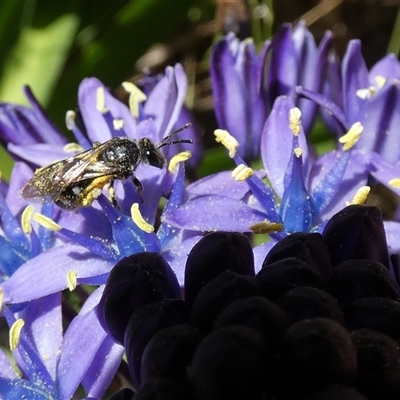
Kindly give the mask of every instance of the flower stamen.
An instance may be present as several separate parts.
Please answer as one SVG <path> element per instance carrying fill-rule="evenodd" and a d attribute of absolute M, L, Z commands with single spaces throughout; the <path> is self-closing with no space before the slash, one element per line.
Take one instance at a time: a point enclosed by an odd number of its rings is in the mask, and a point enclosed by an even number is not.
<path fill-rule="evenodd" d="M 301 129 L 301 114 L 302 116 L 300 109 L 296 107 L 295 107 L 291 109 L 290 108 L 289 117 L 289 126 L 295 136 L 299 136 Z"/>
<path fill-rule="evenodd" d="M 258 234 L 268 234 L 276 232 L 280 232 L 283 231 L 283 224 L 281 223 L 276 223 L 270 222 L 266 219 L 265 221 L 254 224 L 249 227 L 249 228 L 253 233 Z"/>
<path fill-rule="evenodd" d="M 400 187 L 400 178 L 394 178 L 389 181 L 389 185 L 393 187 L 394 188 L 399 189 Z"/>
<path fill-rule="evenodd" d="M 147 233 L 151 233 L 154 231 L 154 227 L 150 224 L 145 221 L 140 212 L 138 203 L 133 203 L 131 207 L 131 216 L 134 223 L 142 230 Z"/>
<path fill-rule="evenodd" d="M 362 124 L 360 122 L 356 122 L 351 126 L 349 130 L 346 134 L 339 138 L 339 142 L 343 144 L 343 151 L 347 151 L 351 149 L 357 142 L 364 128 Z"/>
<path fill-rule="evenodd" d="M 22 319 L 17 319 L 11 327 L 10 329 L 9 336 L 9 346 L 11 351 L 17 350 L 16 349 L 19 343 L 21 330 L 25 323 Z"/>
<path fill-rule="evenodd" d="M 76 288 L 77 284 L 77 272 L 76 270 L 72 270 L 67 273 L 67 285 L 68 289 L 72 292 Z"/>
<path fill-rule="evenodd" d="M 229 152 L 229 157 L 232 158 L 236 155 L 239 144 L 238 142 L 228 131 L 220 129 L 216 129 L 214 132 L 216 142 L 221 143 Z"/>
<path fill-rule="evenodd" d="M 239 164 L 232 172 L 232 178 L 237 181 L 243 181 L 253 176 L 254 174 L 254 170 L 244 164 Z"/>
<path fill-rule="evenodd" d="M 83 151 L 84 151 L 83 147 L 80 145 L 76 143 L 67 143 L 63 148 L 64 151 L 68 153 L 69 152 L 79 153 Z"/>
<path fill-rule="evenodd" d="M 190 151 L 183 151 L 172 157 L 169 163 L 168 167 L 168 171 L 172 174 L 175 170 L 178 164 L 181 162 L 187 161 L 191 156 L 192 155 Z"/>
<path fill-rule="evenodd" d="M 24 210 L 21 217 L 21 225 L 23 230 L 25 234 L 30 234 L 32 231 L 32 226 L 30 222 L 34 211 L 34 207 L 32 205 L 28 205 Z"/>
<path fill-rule="evenodd" d="M 139 103 L 144 102 L 147 98 L 147 97 L 137 86 L 130 82 L 123 82 L 122 85 L 125 90 L 125 91 L 129 93 L 129 106 L 131 113 L 133 117 L 138 118 L 139 116 Z"/>
<path fill-rule="evenodd" d="M 59 231 L 63 228 L 62 227 L 50 218 L 44 215 L 39 213 L 35 213 L 34 215 L 33 213 L 32 219 L 34 220 L 40 225 L 52 231 Z"/>
<path fill-rule="evenodd" d="M 368 186 L 362 186 L 362 187 L 358 189 L 355 195 L 351 201 L 348 205 L 364 205 L 370 192 L 370 187 Z"/>
<path fill-rule="evenodd" d="M 100 87 L 97 88 L 96 93 L 96 109 L 103 114 L 107 113 L 108 111 L 108 110 L 105 104 L 105 97 L 104 88 L 100 86 Z"/>

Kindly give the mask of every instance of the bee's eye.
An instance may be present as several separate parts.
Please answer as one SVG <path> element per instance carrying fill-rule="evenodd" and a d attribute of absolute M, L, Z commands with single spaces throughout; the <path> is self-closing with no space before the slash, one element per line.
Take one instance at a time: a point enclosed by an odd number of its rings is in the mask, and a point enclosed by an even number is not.
<path fill-rule="evenodd" d="M 139 144 L 141 155 L 142 161 L 147 163 L 153 166 L 158 168 L 162 168 L 165 164 L 165 158 L 152 141 L 146 138 L 140 140 Z"/>

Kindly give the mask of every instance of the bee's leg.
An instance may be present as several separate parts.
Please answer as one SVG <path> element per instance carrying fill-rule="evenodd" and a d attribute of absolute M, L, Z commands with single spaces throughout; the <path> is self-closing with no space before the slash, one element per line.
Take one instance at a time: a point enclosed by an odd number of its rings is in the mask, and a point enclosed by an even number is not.
<path fill-rule="evenodd" d="M 120 208 L 119 207 L 115 191 L 114 184 L 114 180 L 111 180 L 109 186 L 109 191 L 110 201 L 114 207 Z"/>
<path fill-rule="evenodd" d="M 139 197 L 140 201 L 140 203 L 144 203 L 143 202 L 142 196 L 143 186 L 139 179 L 134 176 L 133 175 L 132 180 L 133 183 L 136 187 L 136 191 Z"/>

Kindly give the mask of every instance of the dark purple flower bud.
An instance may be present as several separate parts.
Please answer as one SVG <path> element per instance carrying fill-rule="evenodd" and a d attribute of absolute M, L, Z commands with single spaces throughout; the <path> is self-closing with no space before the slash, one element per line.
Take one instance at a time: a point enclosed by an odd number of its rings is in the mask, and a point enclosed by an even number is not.
<path fill-rule="evenodd" d="M 135 394 L 131 389 L 127 388 L 123 388 L 116 393 L 107 399 L 110 400 L 131 400 L 136 399 Z"/>
<path fill-rule="evenodd" d="M 313 269 L 319 272 L 320 275 L 325 278 L 331 273 L 331 262 L 329 252 L 325 242 L 319 233 L 308 233 L 298 232 L 287 236 L 278 242 L 270 251 L 264 260 L 262 268 L 275 262 L 285 258 L 294 257 L 304 261 Z"/>
<path fill-rule="evenodd" d="M 348 384 L 352 382 L 356 374 L 357 365 L 356 352 L 349 334 L 341 325 L 330 319 L 316 318 L 298 322 L 290 327 L 283 336 L 278 358 L 279 383 L 282 391 L 292 395 L 297 399 L 305 395 L 312 393 L 325 386 L 332 383 L 339 383 Z"/>
<path fill-rule="evenodd" d="M 355 388 L 340 384 L 333 384 L 327 386 L 315 393 L 303 399 L 306 400 L 363 400 L 369 400 L 355 389 Z"/>
<path fill-rule="evenodd" d="M 211 329 L 217 316 L 234 301 L 254 296 L 261 296 L 261 291 L 260 286 L 254 277 L 240 275 L 234 272 L 226 271 L 219 275 L 206 285 L 202 289 L 193 304 L 191 311 L 191 322 L 197 327 L 203 331 L 207 331 Z"/>
<path fill-rule="evenodd" d="M 357 389 L 371 400 L 379 400 L 383 399 L 388 400 L 400 399 L 400 350 L 398 344 L 391 338 L 381 333 L 367 329 L 362 329 L 352 332 L 352 338 L 357 350 L 357 361 L 358 367 L 356 383 Z"/>
<path fill-rule="evenodd" d="M 258 399 L 268 382 L 269 377 L 266 373 L 265 343 L 260 332 L 254 329 L 240 326 L 234 326 L 216 329 L 202 341 L 194 355 L 193 361 L 188 373 L 191 381 L 196 399 L 218 400 L 225 399 L 233 400 Z"/>
<path fill-rule="evenodd" d="M 192 398 L 185 387 L 182 387 L 178 382 L 162 378 L 155 378 L 145 383 L 140 389 L 139 389 L 134 398 L 134 400 L 191 400 Z"/>
<path fill-rule="evenodd" d="M 185 275 L 185 299 L 188 304 L 192 304 L 202 287 L 221 273 L 225 271 L 231 271 L 245 275 L 254 276 L 254 258 L 252 248 L 249 240 L 245 235 L 238 233 L 215 232 L 207 235 L 196 244 L 191 251 L 187 259 Z"/>
<path fill-rule="evenodd" d="M 368 259 L 380 262 L 387 268 L 389 268 L 389 259 L 385 233 L 382 218 L 381 210 L 377 207 L 361 205 L 352 205 L 345 208 L 331 218 L 328 222 L 324 230 L 323 235 L 328 247 L 334 267 L 345 260 L 352 259 Z"/>
<path fill-rule="evenodd" d="M 149 303 L 167 298 L 181 298 L 179 285 L 174 273 L 168 264 L 159 253 L 144 252 L 134 254 L 119 261 L 112 270 L 109 276 L 101 299 L 98 306 L 98 316 L 103 328 L 111 334 L 116 341 L 123 344 L 125 330 L 132 313 L 139 307 Z"/>
<path fill-rule="evenodd" d="M 388 270 L 383 265 L 378 262 L 367 260 L 347 260 L 335 267 L 329 279 L 327 289 L 338 301 L 342 307 L 348 305 L 361 298 L 372 297 L 383 297 L 395 300 L 397 299 L 397 288 Z"/>
<path fill-rule="evenodd" d="M 321 277 L 314 269 L 310 268 L 306 262 L 296 258 L 286 258 L 269 265 L 261 269 L 256 276 L 257 281 L 260 283 L 264 296 L 273 301 L 281 296 L 288 291 L 294 288 L 304 286 L 309 286 L 319 288 L 323 288 L 324 284 Z"/>
<path fill-rule="evenodd" d="M 160 301 L 147 304 L 137 308 L 130 318 L 125 332 L 124 341 L 124 346 L 126 350 L 126 355 L 132 380 L 135 387 L 140 387 L 141 381 L 141 373 L 140 369 L 143 353 L 146 346 L 153 336 L 162 329 L 175 325 L 179 325 L 188 322 L 189 312 L 187 305 L 181 299 L 165 299 Z"/>
<path fill-rule="evenodd" d="M 173 380 L 183 383 L 186 379 L 186 370 L 192 359 L 195 350 L 202 337 L 198 330 L 189 324 L 183 324 L 164 328 L 154 335 L 147 345 L 142 356 L 141 377 L 143 384 L 155 378 L 164 378 Z"/>
<path fill-rule="evenodd" d="M 357 300 L 352 304 L 344 309 L 344 314 L 348 327 L 353 330 L 362 329 L 364 328 L 378 331 L 387 335 L 400 344 L 400 302 L 386 298 L 372 297 Z"/>
<path fill-rule="evenodd" d="M 226 326 L 245 326 L 259 330 L 263 335 L 266 343 L 277 341 L 289 325 L 289 320 L 288 316 L 281 308 L 271 301 L 263 297 L 251 297 L 244 299 L 235 301 L 219 314 L 214 324 L 214 328 L 218 328 Z"/>
<path fill-rule="evenodd" d="M 276 300 L 276 302 L 290 317 L 293 323 L 306 319 L 315 318 L 330 318 L 341 324 L 344 324 L 344 319 L 342 311 L 336 300 L 329 294 L 322 290 L 311 287 L 298 287 L 292 290 L 291 290 Z"/>

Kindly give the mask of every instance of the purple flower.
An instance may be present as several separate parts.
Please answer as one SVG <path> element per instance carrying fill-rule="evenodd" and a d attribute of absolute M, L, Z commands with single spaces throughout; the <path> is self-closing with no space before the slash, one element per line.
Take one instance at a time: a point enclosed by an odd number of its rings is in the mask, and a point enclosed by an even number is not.
<path fill-rule="evenodd" d="M 216 116 L 220 128 L 228 130 L 241 144 L 239 155 L 247 161 L 254 159 L 259 155 L 260 139 L 264 124 L 276 98 L 281 95 L 288 95 L 294 98 L 296 86 L 300 84 L 309 89 L 318 92 L 322 90 L 328 51 L 332 40 L 331 34 L 327 33 L 318 48 L 304 23 L 300 21 L 292 31 L 291 25 L 287 24 L 283 25 L 271 42 L 267 41 L 258 56 L 251 40 L 240 41 L 232 34 L 227 35 L 214 46 L 211 58 L 210 70 L 212 81 Z M 317 108 L 312 102 L 303 99 L 297 100 L 304 116 L 305 131 L 309 132 L 313 123 Z"/>
<path fill-rule="evenodd" d="M 288 234 L 295 232 L 320 232 L 329 218 L 352 201 L 359 202 L 365 201 L 365 194 L 360 201 L 356 195 L 360 196 L 359 189 L 366 184 L 368 171 L 356 161 L 359 154 L 351 150 L 361 133 L 363 127 L 356 123 L 349 132 L 340 139 L 344 149 L 331 152 L 317 158 L 309 151 L 300 118 L 301 114 L 299 109 L 294 107 L 291 97 L 281 97 L 276 100 L 272 111 L 264 128 L 261 143 L 261 154 L 265 171 L 255 172 L 236 154 L 237 142 L 225 132 L 215 131 L 222 136 L 218 138 L 230 151 L 237 166 L 230 178 L 227 172 L 219 173 L 203 179 L 188 186 L 186 196 L 179 208 L 169 208 L 165 213 L 165 220 L 182 229 L 197 229 L 203 231 L 212 231 L 216 230 L 267 233 L 277 241 Z M 256 265 L 260 265 L 260 255 L 256 254 L 257 260 Z M 263 183 L 262 178 L 268 179 L 269 185 Z M 262 253 L 265 257 L 266 248 L 262 248 Z"/>
<path fill-rule="evenodd" d="M 0 392 L 2 397 L 12 400 L 17 400 L 24 398 L 35 400 L 43 400 L 50 399 L 59 400 L 68 399 L 73 396 L 79 385 L 82 385 L 88 397 L 100 399 L 106 392 L 119 366 L 124 349 L 115 343 L 107 333 L 100 327 L 96 313 L 96 307 L 103 289 L 98 289 L 88 299 L 77 316 L 72 320 L 64 334 L 62 328 L 61 293 L 57 293 L 31 301 L 25 309 L 17 313 L 13 313 L 7 306 L 3 305 L 2 313 L 10 327 L 10 345 L 15 363 L 21 372 L 22 376 L 17 376 L 16 371 L 4 351 L 0 349 Z"/>

